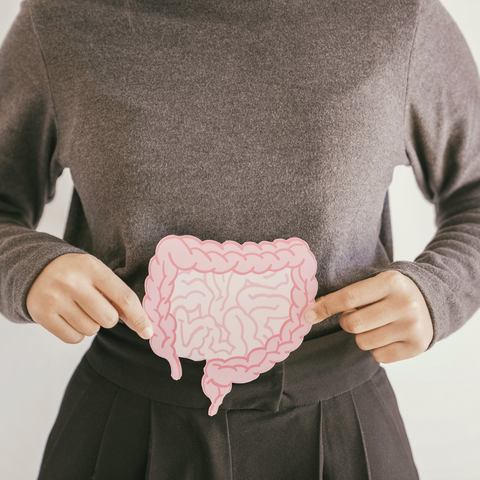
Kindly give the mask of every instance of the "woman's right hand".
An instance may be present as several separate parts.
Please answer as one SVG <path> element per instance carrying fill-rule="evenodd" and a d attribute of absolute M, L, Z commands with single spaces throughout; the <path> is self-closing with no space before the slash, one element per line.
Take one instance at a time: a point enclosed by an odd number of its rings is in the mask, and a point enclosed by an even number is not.
<path fill-rule="evenodd" d="M 97 333 L 101 327 L 111 328 L 117 324 L 120 318 L 143 339 L 149 339 L 153 334 L 151 323 L 142 307 L 138 297 L 113 271 L 97 258 L 88 254 L 65 254 L 58 257 L 48 264 L 36 279 L 29 291 L 26 302 L 28 312 L 34 321 L 39 324 L 66 343 L 79 343 L 87 336 L 91 336 Z"/>

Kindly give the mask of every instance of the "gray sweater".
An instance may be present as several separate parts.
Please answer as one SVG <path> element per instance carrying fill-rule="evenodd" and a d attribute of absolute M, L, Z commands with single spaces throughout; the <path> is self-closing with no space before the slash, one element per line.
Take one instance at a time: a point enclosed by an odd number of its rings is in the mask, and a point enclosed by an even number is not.
<path fill-rule="evenodd" d="M 474 61 L 459 30 L 438 0 L 138 0 L 126 11 L 122 0 L 26 0 L 0 51 L 0 311 L 13 322 L 32 322 L 25 307 L 28 290 L 41 270 L 57 256 L 72 252 L 88 252 L 98 257 L 143 298 L 149 260 L 162 236 L 190 234 L 205 240 L 246 242 L 299 237 L 308 243 L 318 263 L 319 296 L 386 270 L 396 269 L 411 278 L 424 294 L 434 322 L 433 344 L 459 328 L 480 307 L 480 83 Z M 415 262 L 393 262 L 387 191 L 396 165 L 411 165 L 424 196 L 436 206 L 438 232 Z M 57 177 L 65 167 L 70 167 L 75 187 L 64 241 L 35 230 L 45 205 L 53 196 Z M 309 339 L 339 329 L 338 314 L 313 327 Z"/>

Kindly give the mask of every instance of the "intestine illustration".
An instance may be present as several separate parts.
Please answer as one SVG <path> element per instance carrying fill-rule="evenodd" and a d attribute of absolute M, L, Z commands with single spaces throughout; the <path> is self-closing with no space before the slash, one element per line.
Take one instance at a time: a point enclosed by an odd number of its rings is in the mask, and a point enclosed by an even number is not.
<path fill-rule="evenodd" d="M 182 374 L 179 357 L 206 361 L 202 383 L 203 391 L 210 400 L 209 415 L 215 415 L 225 396 L 231 391 L 233 383 L 246 383 L 254 380 L 261 374 L 271 369 L 275 363 L 285 360 L 289 353 L 299 347 L 312 326 L 302 318 L 304 311 L 314 300 L 318 287 L 316 277 L 316 261 L 307 244 L 299 238 L 279 239 L 269 242 L 248 242 L 241 244 L 231 241 L 220 243 L 210 240 L 202 241 L 196 237 L 168 235 L 159 242 L 149 265 L 149 274 L 145 281 L 145 294 L 143 306 L 153 325 L 154 334 L 150 341 L 151 349 L 170 363 L 172 378 L 179 380 Z"/>

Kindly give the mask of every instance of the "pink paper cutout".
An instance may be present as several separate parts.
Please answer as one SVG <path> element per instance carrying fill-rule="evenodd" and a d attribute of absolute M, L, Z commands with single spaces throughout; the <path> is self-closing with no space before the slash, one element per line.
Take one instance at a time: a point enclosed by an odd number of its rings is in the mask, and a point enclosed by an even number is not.
<path fill-rule="evenodd" d="M 196 237 L 168 235 L 159 242 L 149 265 L 149 275 L 146 279 L 143 306 L 153 324 L 154 334 L 150 341 L 151 349 L 170 363 L 172 378 L 179 380 L 182 374 L 179 357 L 206 361 L 202 383 L 203 391 L 211 401 L 209 415 L 215 415 L 225 396 L 231 391 L 232 383 L 246 383 L 252 381 L 288 356 L 290 352 L 298 348 L 312 326 L 302 318 L 306 307 L 313 303 L 318 287 L 315 275 L 317 267 L 315 259 L 306 242 L 298 238 L 280 239 L 268 242 L 238 244 L 232 241 L 221 243 L 212 240 L 202 241 Z"/>

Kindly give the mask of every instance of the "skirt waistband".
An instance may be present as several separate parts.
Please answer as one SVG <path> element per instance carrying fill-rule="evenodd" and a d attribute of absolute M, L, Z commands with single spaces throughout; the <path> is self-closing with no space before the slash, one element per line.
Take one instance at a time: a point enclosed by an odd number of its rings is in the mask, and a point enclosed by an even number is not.
<path fill-rule="evenodd" d="M 261 374 L 255 381 L 244 384 L 233 384 L 232 391 L 226 395 L 220 409 L 232 410 L 255 409 L 276 412 L 294 407 L 323 401 L 346 392 L 369 380 L 379 368 L 379 364 L 369 352 L 359 349 L 352 334 L 340 331 L 306 341 L 285 360 L 274 365 L 270 371 Z M 178 381 L 172 379 L 168 362 L 154 353 L 148 343 L 122 323 L 111 329 L 101 329 L 84 357 L 98 373 L 111 381 L 128 390 L 143 396 L 166 404 L 189 408 L 209 408 L 210 401 L 203 392 L 201 384 L 205 362 L 181 358 L 182 376 Z"/>

